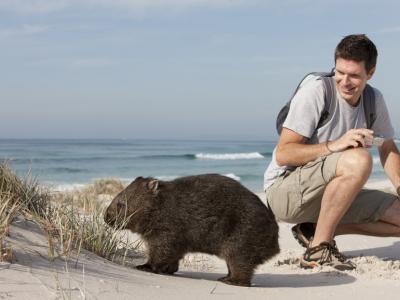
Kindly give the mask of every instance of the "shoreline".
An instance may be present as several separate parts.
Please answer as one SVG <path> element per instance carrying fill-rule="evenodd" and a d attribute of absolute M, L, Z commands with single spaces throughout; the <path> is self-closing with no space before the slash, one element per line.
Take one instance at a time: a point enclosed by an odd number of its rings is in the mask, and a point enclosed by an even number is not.
<path fill-rule="evenodd" d="M 127 186 L 135 178 L 129 179 L 125 178 L 107 177 L 100 178 L 94 178 L 89 182 L 64 183 L 60 183 L 44 182 L 40 184 L 51 192 L 69 192 L 78 191 L 83 189 L 93 184 L 97 181 L 103 180 L 107 180 L 109 179 L 118 181 Z M 395 192 L 394 188 L 392 184 L 389 179 L 385 178 L 370 178 L 363 188 L 372 189 L 376 189 L 387 190 L 393 192 Z M 266 193 L 260 189 L 255 190 L 253 189 L 249 189 L 254 193 L 261 197 Z"/>

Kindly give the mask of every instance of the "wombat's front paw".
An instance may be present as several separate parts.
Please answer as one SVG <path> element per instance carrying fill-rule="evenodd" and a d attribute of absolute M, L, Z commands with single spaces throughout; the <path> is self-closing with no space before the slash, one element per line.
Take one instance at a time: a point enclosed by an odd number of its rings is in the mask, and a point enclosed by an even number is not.
<path fill-rule="evenodd" d="M 159 273 L 172 274 L 178 271 L 179 265 L 179 263 L 170 263 L 172 264 L 167 264 L 159 266 L 157 266 L 157 270 Z"/>
<path fill-rule="evenodd" d="M 233 279 L 229 276 L 224 276 L 226 277 L 219 278 L 218 281 L 220 281 L 226 284 L 239 286 L 243 286 L 250 287 L 251 285 L 250 281 L 245 281 L 235 280 Z"/>
<path fill-rule="evenodd" d="M 151 266 L 150 264 L 146 263 L 145 264 L 136 266 L 136 269 L 141 271 L 150 272 L 154 272 L 154 271 Z"/>

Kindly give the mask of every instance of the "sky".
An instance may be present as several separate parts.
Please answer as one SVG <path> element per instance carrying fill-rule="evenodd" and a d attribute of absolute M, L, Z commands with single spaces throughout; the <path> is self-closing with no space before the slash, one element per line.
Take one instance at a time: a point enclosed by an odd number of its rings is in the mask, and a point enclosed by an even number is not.
<path fill-rule="evenodd" d="M 377 70 L 370 83 L 382 92 L 389 108 L 396 135 L 400 136 L 400 100 L 398 95 L 400 60 L 400 1 L 341 0 L 331 1 L 297 0 L 25 0 L 0 0 L 0 138 L 95 138 L 158 139 L 223 139 L 276 140 L 275 121 L 278 111 L 290 97 L 295 87 L 304 74 L 313 71 L 328 71 L 334 66 L 333 55 L 334 49 L 342 37 L 355 33 L 365 33 L 375 42 L 379 52 Z"/>

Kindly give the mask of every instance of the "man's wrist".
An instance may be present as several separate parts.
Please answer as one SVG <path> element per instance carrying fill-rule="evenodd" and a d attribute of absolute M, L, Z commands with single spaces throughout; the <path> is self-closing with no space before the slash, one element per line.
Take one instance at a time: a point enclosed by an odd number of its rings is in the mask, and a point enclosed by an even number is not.
<path fill-rule="evenodd" d="M 327 141 L 325 144 L 326 147 L 330 154 L 335 153 L 340 151 L 333 150 L 330 145 L 331 143 L 331 141 Z"/>

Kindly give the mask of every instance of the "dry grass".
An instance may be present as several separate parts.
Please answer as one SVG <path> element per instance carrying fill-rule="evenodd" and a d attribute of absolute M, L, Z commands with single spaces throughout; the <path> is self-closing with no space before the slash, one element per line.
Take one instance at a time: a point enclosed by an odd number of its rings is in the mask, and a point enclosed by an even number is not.
<path fill-rule="evenodd" d="M 9 166 L 6 162 L 5 163 L 0 164 L 0 193 L 8 195 L 11 203 L 16 203 L 25 211 L 42 217 L 48 214 L 50 207 L 49 195 L 40 188 L 35 178 L 29 173 L 25 176 L 24 180 L 21 180 Z"/>
<path fill-rule="evenodd" d="M 98 180 L 92 185 L 80 191 L 52 194 L 40 188 L 38 182 L 29 175 L 22 181 L 7 164 L 0 164 L 0 190 L 1 200 L 0 204 L 1 222 L 0 240 L 1 242 L 15 214 L 22 213 L 39 224 L 47 236 L 49 248 L 48 252 L 50 258 L 67 257 L 74 251 L 79 254 L 82 248 L 92 252 L 107 259 L 125 263 L 126 254 L 136 250 L 137 244 L 129 242 L 125 232 L 120 230 L 129 219 L 125 218 L 113 227 L 108 226 L 103 219 L 106 203 L 99 198 L 100 195 L 108 195 L 110 199 L 124 188 L 122 182 L 112 179 Z M 2 247 L 4 254 L 7 250 Z"/>
<path fill-rule="evenodd" d="M 111 178 L 110 178 L 96 180 L 94 183 L 83 188 L 70 191 L 58 192 L 52 194 L 52 199 L 54 203 L 61 204 L 66 204 L 83 209 L 88 212 L 95 207 L 92 206 L 96 205 L 98 210 L 102 206 L 107 205 L 109 201 L 117 195 L 121 191 L 125 188 L 124 184 L 120 180 Z"/>
<path fill-rule="evenodd" d="M 9 233 L 9 227 L 11 223 L 16 215 L 18 211 L 19 207 L 17 203 L 12 203 L 12 200 L 7 193 L 1 193 L 0 196 L 0 262 L 5 262 L 3 261 L 12 262 L 14 257 L 11 246 L 6 244 L 5 238 Z"/>
<path fill-rule="evenodd" d="M 6 243 L 5 239 L 9 233 L 9 229 L 10 225 L 19 211 L 21 205 L 20 204 L 15 196 L 15 192 L 20 190 L 15 186 L 12 183 L 13 178 L 7 178 L 11 180 L 2 180 L 4 179 L 3 175 L 5 170 L 0 165 L 0 262 L 12 262 L 14 257 L 11 246 Z"/>

